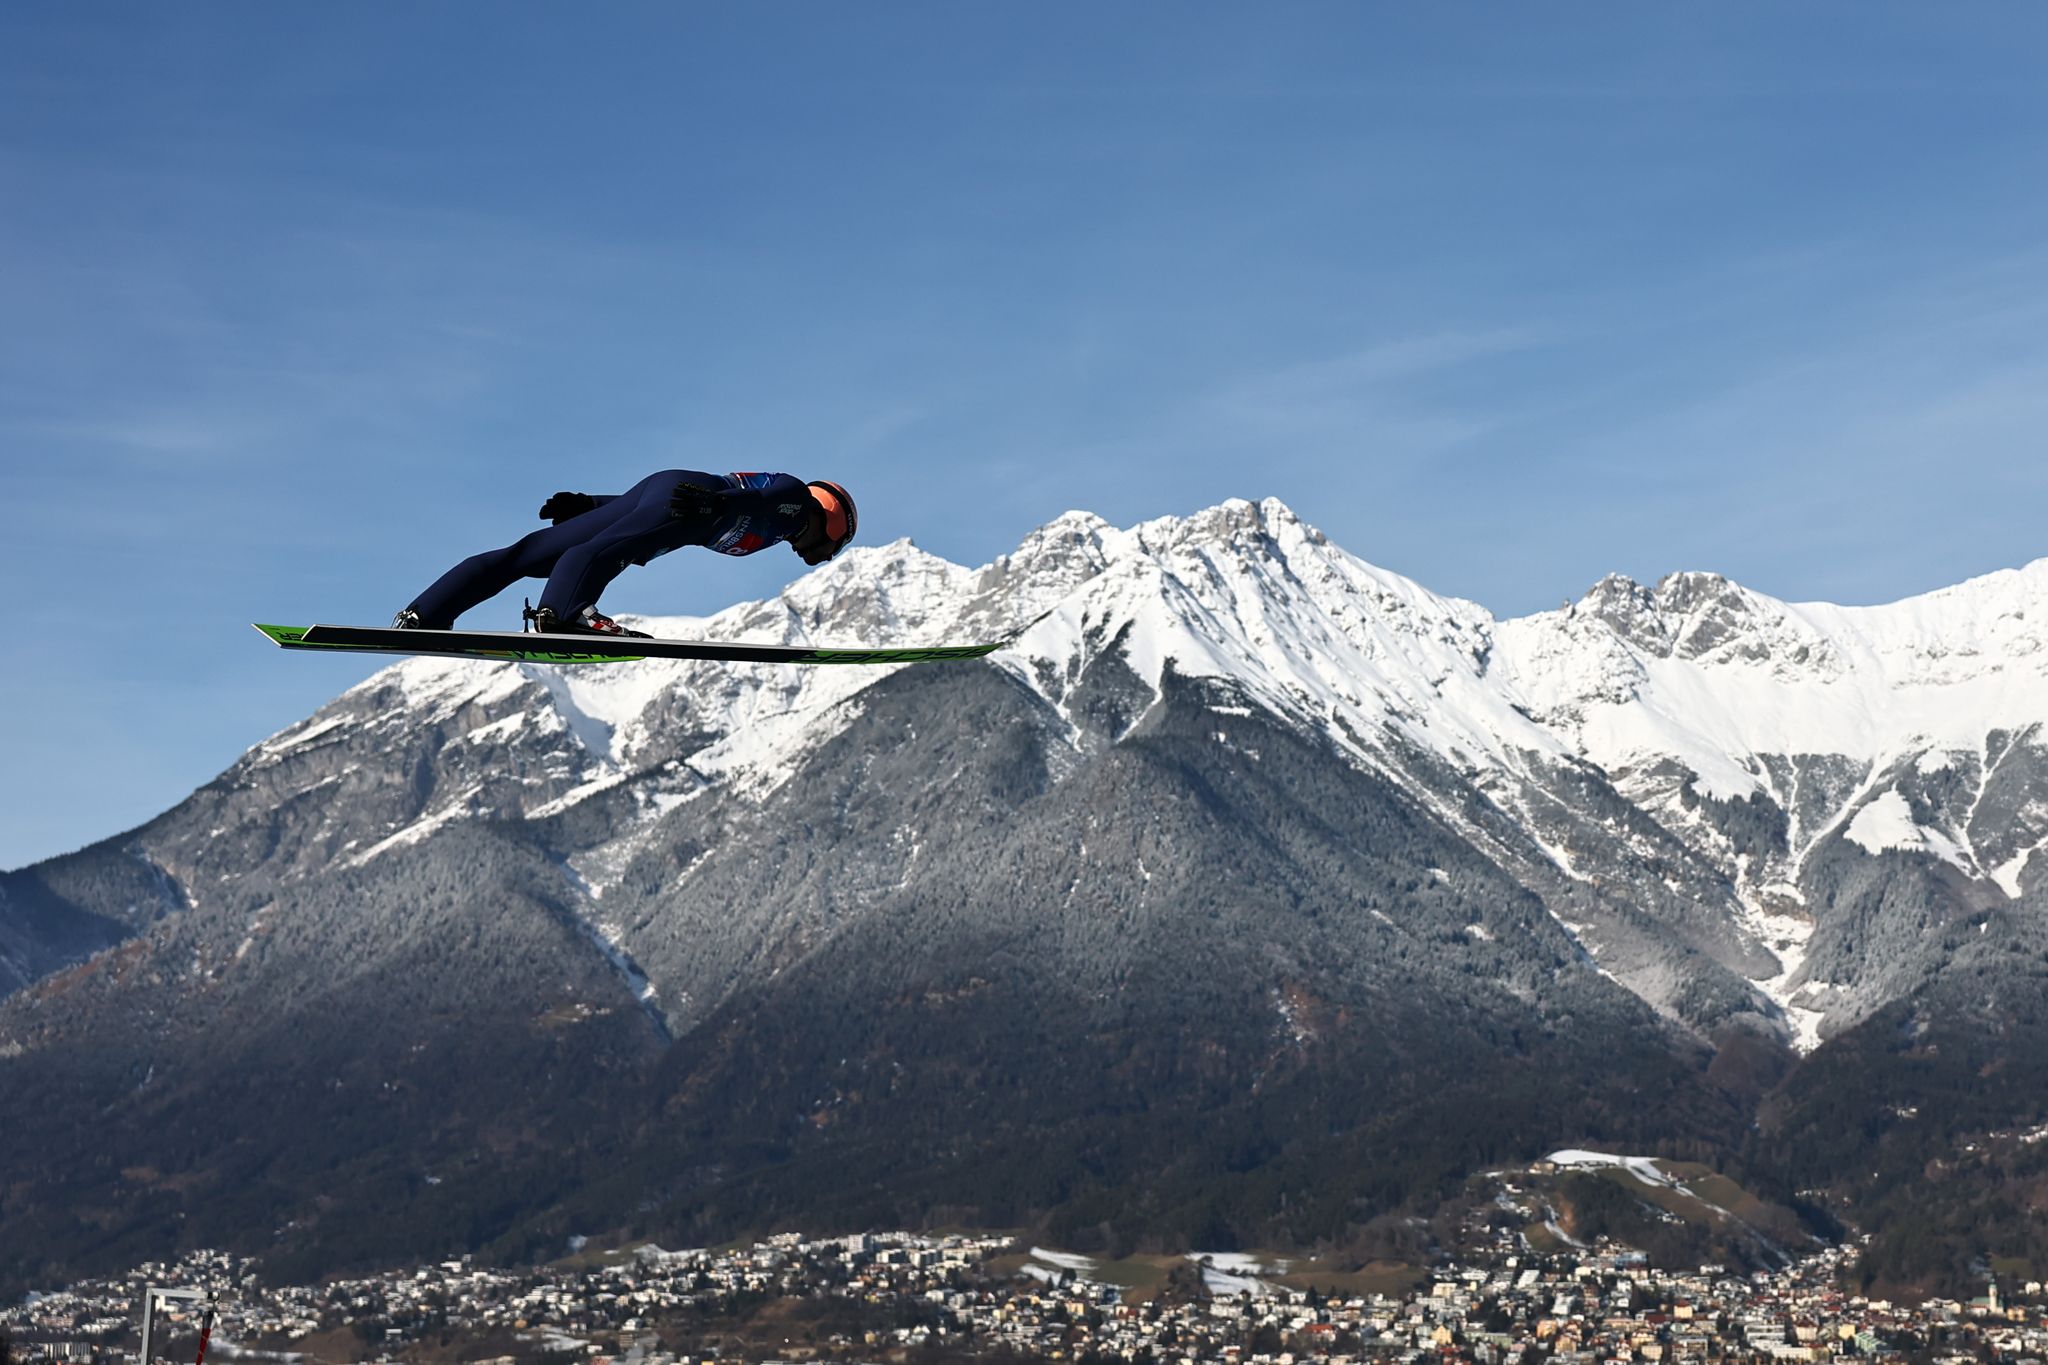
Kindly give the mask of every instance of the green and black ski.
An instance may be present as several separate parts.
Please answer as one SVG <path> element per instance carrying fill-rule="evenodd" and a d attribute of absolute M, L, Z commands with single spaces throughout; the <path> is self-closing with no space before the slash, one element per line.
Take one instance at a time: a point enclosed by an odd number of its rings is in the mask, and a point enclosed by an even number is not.
<path fill-rule="evenodd" d="M 656 658 L 819 665 L 893 664 L 967 660 L 983 657 L 1007 643 L 879 649 L 832 648 L 510 632 L 411 630 L 325 625 L 299 627 L 259 624 L 254 627 L 283 648 L 343 652 L 427 655 L 556 664 L 620 662 Z"/>

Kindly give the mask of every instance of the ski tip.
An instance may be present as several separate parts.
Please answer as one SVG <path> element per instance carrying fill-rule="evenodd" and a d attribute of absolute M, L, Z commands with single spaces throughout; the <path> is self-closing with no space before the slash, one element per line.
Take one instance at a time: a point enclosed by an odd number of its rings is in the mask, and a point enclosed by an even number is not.
<path fill-rule="evenodd" d="M 253 627 L 274 643 L 282 647 L 288 647 L 301 643 L 306 631 L 306 627 L 286 626 L 272 624 L 252 623 Z"/>

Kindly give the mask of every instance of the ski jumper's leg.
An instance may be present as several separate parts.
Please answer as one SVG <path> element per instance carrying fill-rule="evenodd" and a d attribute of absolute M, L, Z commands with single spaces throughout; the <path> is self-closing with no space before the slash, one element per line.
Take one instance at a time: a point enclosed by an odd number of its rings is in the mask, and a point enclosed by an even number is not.
<path fill-rule="evenodd" d="M 559 620 L 574 620 L 587 608 L 594 608 L 605 587 L 624 569 L 685 545 L 703 543 L 707 529 L 691 519 L 675 517 L 669 505 L 677 484 L 686 478 L 717 481 L 716 477 L 672 469 L 646 478 L 606 507 L 620 508 L 619 514 L 595 534 L 561 553 L 548 577 L 539 605 L 553 610 Z"/>
<path fill-rule="evenodd" d="M 565 552 L 607 532 L 611 525 L 633 510 L 627 498 L 621 496 L 557 525 L 536 530 L 509 546 L 472 555 L 445 573 L 410 604 L 425 629 L 450 629 L 462 613 L 502 591 L 521 577 L 547 577 Z"/>

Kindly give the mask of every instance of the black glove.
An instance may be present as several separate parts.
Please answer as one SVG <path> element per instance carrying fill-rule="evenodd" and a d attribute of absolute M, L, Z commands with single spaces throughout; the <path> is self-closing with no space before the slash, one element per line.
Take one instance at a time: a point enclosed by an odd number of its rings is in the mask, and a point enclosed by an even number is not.
<path fill-rule="evenodd" d="M 670 498 L 670 511 L 672 516 L 680 518 L 704 517 L 717 518 L 725 514 L 722 503 L 734 490 L 727 486 L 709 487 L 681 481 L 675 488 Z"/>
<path fill-rule="evenodd" d="M 539 510 L 540 518 L 550 520 L 558 525 L 564 521 L 591 510 L 597 505 L 595 498 L 590 494 L 562 491 L 554 494 L 543 503 Z"/>
<path fill-rule="evenodd" d="M 808 565 L 814 566 L 825 563 L 834 556 L 835 548 L 823 532 L 823 513 L 813 508 L 805 526 L 788 542 L 795 553 Z"/>

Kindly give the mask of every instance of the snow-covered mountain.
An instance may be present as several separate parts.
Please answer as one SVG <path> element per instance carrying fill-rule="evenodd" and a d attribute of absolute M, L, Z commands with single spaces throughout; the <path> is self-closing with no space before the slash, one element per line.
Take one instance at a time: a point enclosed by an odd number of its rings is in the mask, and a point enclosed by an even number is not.
<path fill-rule="evenodd" d="M 988 566 L 963 569 L 903 543 L 854 550 L 769 602 L 745 604 L 708 619 L 644 617 L 637 623 L 664 636 L 798 643 L 1015 639 L 991 661 L 1050 704 L 1076 751 L 1090 743 L 1091 722 L 1074 714 L 1076 683 L 1107 657 L 1129 673 L 1128 731 L 1169 674 L 1225 682 L 1240 699 L 1217 712 L 1216 744 L 1229 748 L 1231 714 L 1254 706 L 1323 737 L 1348 759 L 1393 779 L 1544 897 L 1597 961 L 1667 1014 L 1685 992 L 1672 956 L 1704 958 L 1758 989 L 1757 1013 L 1783 1020 L 1802 1049 L 1896 994 L 1901 981 L 1860 982 L 1852 949 L 1830 940 L 1806 884 L 1818 862 L 1898 853 L 1952 884 L 1965 906 L 2018 899 L 2048 834 L 2048 774 L 2040 741 L 2048 700 L 2048 560 L 1884 607 L 1784 604 L 1710 574 L 1673 574 L 1652 589 L 1611 576 L 1567 608 L 1509 621 L 1364 562 L 1269 499 L 1118 529 L 1087 513 L 1067 513 Z M 861 712 L 861 695 L 890 671 L 650 662 L 576 670 L 417 659 L 380 672 L 318 716 L 267 741 L 243 761 L 251 776 L 354 730 L 454 724 L 466 742 L 560 740 L 544 773 L 476 770 L 470 780 L 446 782 L 377 841 L 316 848 L 306 868 L 376 859 L 466 817 L 546 818 L 621 785 L 650 817 L 717 787 L 760 801 Z M 633 828 L 571 860 L 595 899 L 652 825 Z"/>
<path fill-rule="evenodd" d="M 643 1110 L 606 1119 L 675 1209 L 778 1210 L 802 1181 L 739 1196 L 760 1142 L 813 1156 L 821 1189 L 844 1190 L 853 1152 L 879 1182 L 910 1160 L 932 1168 L 925 1204 L 992 1207 L 979 1180 L 992 1151 L 1030 1167 L 1069 1131 L 1088 1170 L 1181 1169 L 1192 1192 L 1281 1160 L 1274 1124 L 1323 1133 L 1320 1162 L 1399 1161 L 1414 1133 L 1468 1132 L 1472 1146 L 1436 1141 L 1426 1175 L 1567 1139 L 1737 1141 L 1771 1066 L 1724 1061 L 1757 1047 L 1808 1053 L 1886 1010 L 1915 1012 L 1966 976 L 1972 1000 L 2035 953 L 2048 825 L 2048 560 L 1882 608 L 1784 604 L 1708 574 L 1676 574 L 1651 588 L 1610 577 L 1565 609 L 1507 621 L 1354 557 L 1270 499 L 1122 528 L 1069 512 L 988 566 L 961 568 L 904 543 L 852 550 L 767 602 L 637 624 L 662 636 L 818 644 L 1011 642 L 977 664 L 843 669 L 657 661 L 565 668 L 415 658 L 380 670 L 146 827 L 79 854 L 0 877 L 1 973 L 1 1077 L 77 1099 L 103 1074 L 102 1114 L 157 1103 L 136 1144 L 183 1107 L 153 1096 L 236 1055 L 298 1058 L 309 1039 L 353 1039 L 295 1092 L 308 1114 L 347 1115 L 349 1085 L 448 1092 L 457 1055 L 467 1127 L 424 1115 L 398 1126 L 447 1162 L 505 1122 L 537 1103 L 514 1079 L 545 1054 L 550 1114 L 622 1102 L 597 1076 L 636 1074 L 716 1157 L 649 1147 Z M 1217 1167 L 1103 1134 L 1166 1113 L 1215 1128 Z M 81 1199 L 134 1152 L 40 1177 Z M 1047 1207 L 1071 1175 L 1021 1182 L 1004 1217 Z M 1359 1108 L 1329 1109 L 1336 1074 L 1360 1083 Z M 1086 1104 L 1068 1070 L 1103 1067 Z M 978 1098 L 1003 1075 L 1015 1103 Z M 1631 1117 L 1619 1095 L 1663 1097 Z"/>

